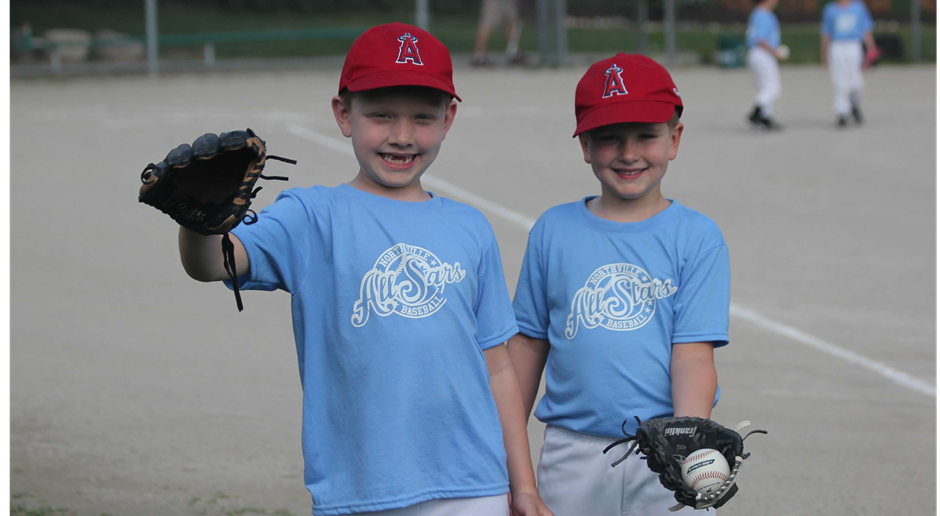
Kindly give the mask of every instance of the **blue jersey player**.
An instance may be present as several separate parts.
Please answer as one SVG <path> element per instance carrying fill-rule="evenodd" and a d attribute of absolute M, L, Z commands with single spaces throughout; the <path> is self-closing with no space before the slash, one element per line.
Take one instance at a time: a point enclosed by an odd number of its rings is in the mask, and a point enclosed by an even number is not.
<path fill-rule="evenodd" d="M 778 61 L 786 58 L 789 52 L 788 48 L 781 45 L 780 26 L 777 18 L 773 12 L 779 0 L 758 0 L 757 4 L 751 13 L 746 34 L 748 50 L 748 64 L 753 73 L 758 91 L 756 97 L 754 108 L 748 117 L 751 126 L 760 129 L 778 129 L 782 127 L 773 120 L 774 102 L 779 98 L 782 89 Z"/>
<path fill-rule="evenodd" d="M 837 0 L 826 5 L 823 11 L 822 20 L 821 52 L 823 63 L 829 67 L 834 99 L 834 107 L 837 117 L 837 127 L 846 127 L 850 113 L 856 123 L 861 124 L 863 120 L 860 109 L 861 92 L 863 88 L 862 66 L 877 58 L 878 52 L 872 33 L 873 21 L 867 8 L 862 0 Z M 867 46 L 868 56 L 864 56 L 862 42 Z"/>
<path fill-rule="evenodd" d="M 708 217 L 662 195 L 661 183 L 669 162 L 676 157 L 684 127 L 679 120 L 684 104 L 667 70 L 645 56 L 620 54 L 592 65 L 576 87 L 577 136 L 585 159 L 600 183 L 601 194 L 551 208 L 542 215 L 531 230 L 513 303 L 520 332 L 508 344 L 527 410 L 533 406 L 543 369 L 547 387 L 534 416 L 547 425 L 538 470 L 538 488 L 543 501 L 558 516 L 667 516 L 676 500 L 643 461 L 627 461 L 613 469 L 602 449 L 621 436 L 621 423 L 627 419 L 626 432 L 635 432 L 635 416 L 642 420 L 676 415 L 709 418 L 718 394 L 713 348 L 728 344 L 730 273 L 728 249 L 719 228 Z"/>
<path fill-rule="evenodd" d="M 286 191 L 260 213 L 256 225 L 240 225 L 232 234 L 240 286 L 245 289 L 289 291 L 303 395 L 302 440 L 305 484 L 313 499 L 313 515 L 366 514 L 370 516 L 509 516 L 511 491 L 513 512 L 530 516 L 551 516 L 536 492 L 518 386 L 504 342 L 517 332 L 496 240 L 488 222 L 477 209 L 425 192 L 419 180 L 437 156 L 458 109 L 449 51 L 439 40 L 417 27 L 396 23 L 371 28 L 358 38 L 348 53 L 332 108 L 342 134 L 351 139 L 359 173 L 348 183 L 333 187 L 294 188 Z M 224 280 L 218 237 L 206 237 L 184 229 L 180 236 L 180 252 L 188 274 L 203 281 Z"/>

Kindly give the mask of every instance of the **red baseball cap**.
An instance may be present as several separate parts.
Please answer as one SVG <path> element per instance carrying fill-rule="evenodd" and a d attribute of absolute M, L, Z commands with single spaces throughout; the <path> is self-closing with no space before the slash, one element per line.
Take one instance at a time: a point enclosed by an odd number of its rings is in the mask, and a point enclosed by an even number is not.
<path fill-rule="evenodd" d="M 359 91 L 396 86 L 424 86 L 444 91 L 460 101 L 455 91 L 452 78 L 453 73 L 451 57 L 446 46 L 431 34 L 417 27 L 401 23 L 391 23 L 371 28 L 356 39 L 346 57 L 339 85 L 339 90 Z"/>
<path fill-rule="evenodd" d="M 579 82 L 576 89 L 575 108 L 577 127 L 573 137 L 600 126 L 630 122 L 663 123 L 671 119 L 677 106 L 681 109 L 683 105 L 677 89 L 667 70 L 655 61 L 643 55 L 619 53 L 615 56 L 593 64 Z"/>

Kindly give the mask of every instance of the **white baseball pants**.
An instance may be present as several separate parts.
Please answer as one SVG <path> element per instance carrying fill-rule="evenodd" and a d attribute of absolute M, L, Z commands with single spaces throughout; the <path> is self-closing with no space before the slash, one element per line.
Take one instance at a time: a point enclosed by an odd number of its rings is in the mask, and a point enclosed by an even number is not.
<path fill-rule="evenodd" d="M 773 114 L 773 104 L 780 95 L 782 90 L 778 62 L 776 58 L 767 50 L 759 46 L 753 46 L 748 53 L 748 63 L 754 75 L 757 88 L 756 104 L 761 108 L 763 115 L 768 117 Z"/>
<path fill-rule="evenodd" d="M 630 444 L 623 444 L 604 454 L 602 450 L 617 439 L 593 436 L 572 432 L 549 424 L 545 431 L 545 438 L 538 467 L 538 489 L 543 501 L 556 516 L 653 516 L 690 515 L 696 511 L 687 506 L 674 514 L 667 509 L 677 504 L 673 493 L 662 486 L 657 475 L 648 469 L 645 461 L 634 454 L 612 469 L 611 463 L 620 458 L 629 448 Z"/>
<path fill-rule="evenodd" d="M 830 41 L 828 53 L 829 70 L 833 89 L 835 112 L 840 116 L 845 116 L 850 113 L 853 101 L 858 102 L 863 87 L 862 66 L 864 58 L 861 41 L 856 40 Z"/>

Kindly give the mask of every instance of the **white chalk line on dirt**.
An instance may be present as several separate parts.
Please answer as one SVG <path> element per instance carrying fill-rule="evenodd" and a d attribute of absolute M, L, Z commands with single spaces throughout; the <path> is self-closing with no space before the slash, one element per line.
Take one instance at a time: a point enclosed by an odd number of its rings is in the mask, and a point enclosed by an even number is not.
<path fill-rule="evenodd" d="M 730 307 L 730 315 L 747 321 L 767 331 L 784 337 L 834 357 L 867 369 L 896 384 L 922 394 L 936 397 L 936 387 L 920 379 L 879 362 L 806 333 L 794 327 L 770 319 L 742 306 L 732 303 Z M 536 221 L 438 178 L 424 175 L 421 182 L 432 190 L 440 192 L 511 222 L 528 232 Z M 287 129 L 291 134 L 338 152 L 355 157 L 351 144 L 347 141 L 326 136 L 296 124 L 288 124 Z"/>

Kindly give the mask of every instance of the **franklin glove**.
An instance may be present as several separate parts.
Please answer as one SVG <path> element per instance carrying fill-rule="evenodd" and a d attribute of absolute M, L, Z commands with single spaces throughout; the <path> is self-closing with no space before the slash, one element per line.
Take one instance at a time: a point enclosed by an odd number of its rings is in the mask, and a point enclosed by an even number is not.
<path fill-rule="evenodd" d="M 669 510 L 676 511 L 685 506 L 701 509 L 722 507 L 737 491 L 736 480 L 743 461 L 750 455 L 743 450 L 743 440 L 752 433 L 768 433 L 763 430 L 752 430 L 743 439 L 738 432 L 751 423 L 743 420 L 733 431 L 710 420 L 694 417 L 653 418 L 642 423 L 636 418 L 638 426 L 635 436 L 623 431 L 626 438 L 616 441 L 603 450 L 605 454 L 617 445 L 633 441 L 627 453 L 612 464 L 612 468 L 625 460 L 635 451 L 638 455 L 642 453 L 649 469 L 658 474 L 663 486 L 674 492 L 678 504 Z M 694 452 L 705 448 L 717 450 L 725 457 L 731 467 L 729 477 L 715 491 L 708 494 L 698 493 L 684 483 L 682 476 L 682 462 Z"/>

